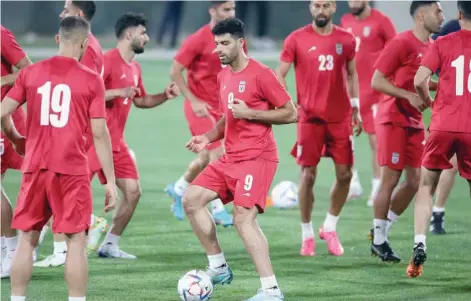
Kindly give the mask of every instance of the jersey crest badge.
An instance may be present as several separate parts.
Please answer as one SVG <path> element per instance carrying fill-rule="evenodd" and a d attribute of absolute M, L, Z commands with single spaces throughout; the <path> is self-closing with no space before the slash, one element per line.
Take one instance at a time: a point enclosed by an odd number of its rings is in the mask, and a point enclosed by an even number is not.
<path fill-rule="evenodd" d="M 364 37 L 368 37 L 369 36 L 371 32 L 371 28 L 369 26 L 365 26 L 363 29 L 363 35 Z"/>
<path fill-rule="evenodd" d="M 239 93 L 243 93 L 245 90 L 246 85 L 246 81 L 240 81 L 239 84 L 238 89 Z"/>
<path fill-rule="evenodd" d="M 400 157 L 399 153 L 395 152 L 392 153 L 391 163 L 394 164 L 398 164 L 399 162 L 399 157 Z"/>
<path fill-rule="evenodd" d="M 336 46 L 336 52 L 339 56 L 340 55 L 343 53 L 343 45 L 341 43 L 337 43 Z"/>

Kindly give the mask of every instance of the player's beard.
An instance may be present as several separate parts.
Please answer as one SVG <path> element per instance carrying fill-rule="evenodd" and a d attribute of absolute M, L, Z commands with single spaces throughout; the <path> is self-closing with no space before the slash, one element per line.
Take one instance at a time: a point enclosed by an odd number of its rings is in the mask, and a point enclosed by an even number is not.
<path fill-rule="evenodd" d="M 136 41 L 131 44 L 131 48 L 135 54 L 140 54 L 144 52 L 145 48 L 145 44 L 144 44 L 141 46 L 140 42 Z"/>
<path fill-rule="evenodd" d="M 356 16 L 357 16 L 361 15 L 364 11 L 366 7 L 366 4 L 363 4 L 363 6 L 358 8 L 355 8 L 351 9 L 351 13 Z"/>
<path fill-rule="evenodd" d="M 326 18 L 324 19 L 318 19 L 319 16 L 315 18 L 314 21 L 317 27 L 322 28 L 326 26 L 330 21 L 332 19 L 325 17 L 327 16 L 321 16 Z"/>

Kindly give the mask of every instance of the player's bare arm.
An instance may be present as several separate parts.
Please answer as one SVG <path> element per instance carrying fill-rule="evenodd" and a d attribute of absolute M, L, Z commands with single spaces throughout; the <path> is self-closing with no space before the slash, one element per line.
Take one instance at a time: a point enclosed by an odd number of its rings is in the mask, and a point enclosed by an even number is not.
<path fill-rule="evenodd" d="M 19 134 L 13 122 L 11 115 L 14 111 L 18 108 L 19 104 L 18 102 L 8 97 L 4 97 L 6 98 L 1 102 L 1 127 L 2 131 L 5 135 L 14 145 L 16 150 L 20 155 L 24 155 L 24 142 L 25 138 Z"/>
<path fill-rule="evenodd" d="M 286 81 L 286 77 L 289 72 L 291 68 L 292 63 L 289 63 L 281 61 L 276 72 L 277 76 L 278 79 L 286 90 L 288 90 L 287 84 Z"/>
<path fill-rule="evenodd" d="M 359 110 L 360 105 L 359 94 L 359 81 L 357 72 L 356 67 L 355 59 L 348 61 L 347 66 L 347 91 L 349 95 L 352 108 L 352 126 L 354 127 L 355 135 L 358 136 L 361 134 L 363 128 Z"/>
<path fill-rule="evenodd" d="M 398 98 L 406 99 L 412 102 L 416 98 L 418 98 L 418 95 L 414 93 L 408 91 L 397 87 L 379 70 L 375 70 L 372 79 L 371 86 L 373 89 L 385 94 Z"/>
<path fill-rule="evenodd" d="M 180 90 L 177 84 L 171 82 L 166 88 L 164 92 L 154 95 L 148 94 L 142 97 L 134 98 L 134 103 L 136 107 L 141 108 L 152 108 L 160 105 L 170 99 L 177 98 L 180 94 Z"/>
<path fill-rule="evenodd" d="M 224 116 L 216 123 L 215 127 L 203 135 L 191 137 L 193 138 L 186 144 L 186 148 L 195 153 L 199 153 L 210 143 L 220 140 L 224 138 L 226 122 L 226 117 Z"/>
<path fill-rule="evenodd" d="M 31 60 L 26 56 L 19 61 L 18 62 L 15 66 L 17 69 L 17 71 L 15 72 L 1 77 L 1 85 L 2 87 L 8 85 L 13 85 L 18 75 L 20 70 L 32 64 Z"/>
<path fill-rule="evenodd" d="M 420 111 L 424 111 L 427 107 L 431 106 L 432 100 L 430 95 L 430 91 L 429 86 L 430 78 L 433 72 L 428 67 L 420 66 L 415 76 L 414 81 L 414 85 L 419 97 L 416 102 L 411 102 L 412 105 Z"/>
<path fill-rule="evenodd" d="M 234 102 L 232 106 L 232 113 L 235 119 L 244 119 L 254 121 L 263 122 L 269 124 L 286 124 L 293 123 L 297 121 L 297 112 L 294 103 L 290 100 L 280 108 L 269 110 L 257 110 L 249 108 L 243 100 L 239 99 L 234 99 Z"/>
<path fill-rule="evenodd" d="M 198 117 L 208 116 L 208 108 L 210 108 L 208 104 L 199 99 L 191 92 L 186 83 L 183 74 L 184 69 L 185 71 L 185 66 L 181 64 L 174 60 L 171 67 L 170 74 L 172 81 L 176 83 L 181 92 L 185 97 L 185 98 L 189 100 L 193 110 Z"/>
<path fill-rule="evenodd" d="M 127 88 L 116 89 L 112 89 L 106 90 L 105 95 L 105 101 L 109 101 L 114 99 L 118 97 L 127 98 L 134 98 L 139 92 L 139 88 L 135 87 L 125 87 Z"/>

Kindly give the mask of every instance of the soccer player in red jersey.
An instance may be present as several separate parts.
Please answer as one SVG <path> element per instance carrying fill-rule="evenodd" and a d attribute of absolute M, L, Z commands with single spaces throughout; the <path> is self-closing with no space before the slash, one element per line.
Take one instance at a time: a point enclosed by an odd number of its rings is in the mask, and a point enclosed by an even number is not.
<path fill-rule="evenodd" d="M 26 291 L 33 269 L 33 250 L 38 242 L 40 231 L 53 214 L 54 218 L 52 227 L 54 232 L 66 234 L 68 247 L 65 275 L 69 290 L 69 300 L 85 301 L 88 272 L 88 265 L 86 253 L 87 234 L 90 224 L 90 216 L 92 209 L 92 197 L 87 159 L 84 147 L 84 133 L 91 123 L 97 153 L 107 179 L 105 211 L 112 209 L 117 198 L 110 137 L 106 126 L 104 97 L 105 93 L 103 82 L 98 74 L 78 62 L 87 47 L 89 28 L 88 22 L 80 17 L 67 17 L 61 21 L 59 34 L 57 38 L 59 46 L 59 55 L 37 63 L 21 71 L 14 85 L 2 103 L 2 129 L 15 146 L 17 150 L 25 155 L 22 168 L 23 176 L 21 187 L 12 224 L 13 228 L 23 231 L 13 261 L 11 273 L 11 301 L 24 301 Z M 27 103 L 26 146 L 25 138 L 19 135 L 9 116 L 17 107 Z"/>
<path fill-rule="evenodd" d="M 20 70 L 32 64 L 31 61 L 19 45 L 11 31 L 1 25 L 1 99 L 3 99 L 14 83 L 19 73 L 14 71 L 13 66 Z M 13 255 L 18 243 L 17 231 L 11 228 L 11 223 L 13 215 L 12 206 L 2 186 L 1 191 L 1 271 L 1 278 L 9 277 Z M 0 137 L 1 171 L 1 176 L 2 182 L 7 169 L 13 169 L 20 170 L 22 165 L 23 159 L 14 149 L 10 141 L 4 139 L 3 132 Z M 13 120 L 17 126 L 17 130 L 24 135 L 25 131 L 25 122 L 26 116 L 23 108 L 18 108 L 12 115 Z"/>
<path fill-rule="evenodd" d="M 171 77 L 177 84 L 185 97 L 184 112 L 192 135 L 201 135 L 211 129 L 222 116 L 219 111 L 217 75 L 222 69 L 221 63 L 215 52 L 214 37 L 211 30 L 217 22 L 235 16 L 235 1 L 211 1 L 209 12 L 211 18 L 210 23 L 204 26 L 196 32 L 188 37 L 176 55 L 171 68 Z M 174 200 L 172 210 L 175 217 L 180 220 L 184 220 L 184 211 L 181 203 L 183 194 L 188 186 L 205 167 L 208 163 L 220 157 L 224 152 L 221 142 L 217 141 L 207 146 L 189 165 L 186 172 L 174 183 L 168 185 L 165 190 Z M 216 223 L 231 227 L 233 223 L 233 217 L 226 211 L 220 199 L 211 202 L 212 215 Z M 183 71 L 187 69 L 187 82 L 183 76 Z"/>
<path fill-rule="evenodd" d="M 264 212 L 266 198 L 278 165 L 278 155 L 271 124 L 284 124 L 296 122 L 296 110 L 290 97 L 271 69 L 246 55 L 244 48 L 245 38 L 243 21 L 231 18 L 217 23 L 212 31 L 215 36 L 216 50 L 222 64 L 230 66 L 219 73 L 218 77 L 219 91 L 219 103 L 223 116 L 213 129 L 202 135 L 194 136 L 187 145 L 188 149 L 198 153 L 209 144 L 224 138 L 225 154 L 220 158 L 212 162 L 198 175 L 185 192 L 183 202 L 186 214 L 196 234 L 208 255 L 209 267 L 207 271 L 214 284 L 229 284 L 233 279 L 233 274 L 227 263 L 218 242 L 215 223 L 205 205 L 219 197 L 225 203 L 234 202 L 234 224 L 246 247 L 261 278 L 261 289 L 256 296 L 247 300 L 254 301 L 279 301 L 284 299 L 278 286 L 270 260 L 268 243 L 256 219 L 257 215 Z"/>
<path fill-rule="evenodd" d="M 88 38 L 88 46 L 80 62 L 97 73 L 103 76 L 104 66 L 104 61 L 103 54 L 100 43 L 90 31 Z M 67 247 L 65 235 L 54 233 L 53 253 L 45 258 L 45 259 L 34 264 L 35 267 L 56 267 L 65 264 Z M 69 0 L 65 2 L 64 8 L 59 16 L 61 20 L 66 17 L 71 16 L 79 16 L 85 18 L 89 23 L 93 19 L 96 9 L 95 1 L 71 1 Z M 91 226 L 88 234 L 89 244 L 89 250 L 95 248 L 99 239 L 107 224 L 105 219 L 97 217 L 91 214 Z M 89 127 L 85 137 L 87 142 L 86 147 L 87 150 L 93 146 L 93 136 Z M 40 245 L 42 241 L 52 222 L 51 220 L 42 230 L 39 242 Z"/>
<path fill-rule="evenodd" d="M 320 229 L 320 238 L 327 241 L 329 253 L 340 257 L 344 252 L 337 235 L 336 227 L 342 207 L 346 201 L 352 176 L 353 150 L 352 124 L 359 127 L 355 130 L 358 136 L 362 130 L 359 111 L 358 80 L 355 64 L 355 37 L 345 30 L 332 24 L 332 17 L 336 9 L 336 1 L 311 1 L 310 6 L 313 22 L 291 33 L 285 40 L 280 60 L 279 75 L 283 82 L 293 63 L 295 67 L 299 116 L 297 132 L 297 145 L 292 152 L 302 169 L 299 190 L 302 236 L 302 245 L 300 253 L 303 256 L 315 256 L 315 236 L 311 219 L 314 202 L 313 188 L 317 172 L 317 166 L 322 156 L 331 157 L 335 163 L 336 179 L 331 194 L 331 205 L 323 225 Z"/>
<path fill-rule="evenodd" d="M 359 93 L 361 101 L 360 112 L 362 119 L 365 132 L 368 134 L 370 146 L 372 153 L 372 165 L 373 171 L 372 188 L 367 205 L 371 206 L 379 188 L 380 180 L 380 168 L 377 160 L 376 143 L 376 135 L 374 125 L 374 119 L 381 94 L 371 88 L 371 79 L 374 72 L 374 63 L 387 43 L 397 34 L 390 18 L 370 6 L 368 1 L 357 1 L 353 0 L 348 2 L 351 13 L 344 15 L 341 19 L 341 26 L 354 35 L 356 39 L 356 63 L 359 82 Z M 353 169 L 353 175 L 350 187 L 349 199 L 359 195 L 362 191 L 357 171 Z"/>
<path fill-rule="evenodd" d="M 121 200 L 114 215 L 112 225 L 103 242 L 98 249 L 98 256 L 104 257 L 136 259 L 136 256 L 123 252 L 119 247 L 120 238 L 132 217 L 141 195 L 139 178 L 136 164 L 124 139 L 124 130 L 132 104 L 139 108 L 152 108 L 162 104 L 169 99 L 177 97 L 180 93 L 178 87 L 172 83 L 161 93 L 153 95 L 146 93 L 142 79 L 141 67 L 134 58 L 136 54 L 143 53 L 149 38 L 146 32 L 147 20 L 142 14 L 132 13 L 126 13 L 119 18 L 115 25 L 115 33 L 118 40 L 117 47 L 104 54 L 105 69 L 103 78 L 106 90 L 106 108 L 107 122 L 112 141 L 114 165 L 116 177 L 116 183 L 121 192 Z M 101 183 L 105 184 L 106 180 L 92 148 L 89 152 L 90 164 L 90 169 L 93 174 L 97 173 Z"/>
<path fill-rule="evenodd" d="M 429 221 L 432 215 L 432 196 L 438 184 L 441 171 L 452 167 L 450 160 L 454 154 L 457 158 L 459 171 L 461 176 L 467 180 L 471 190 L 471 73 L 469 67 L 471 63 L 471 1 L 458 1 L 458 17 L 461 27 L 460 31 L 438 38 L 429 48 L 423 58 L 414 80 L 419 99 L 413 99 L 412 105 L 418 110 L 422 111 L 431 105 L 431 101 L 428 83 L 432 74 L 440 70 L 440 77 L 437 94 L 433 103 L 431 121 L 429 129 L 430 133 L 426 143 L 422 163 L 420 183 L 416 198 L 415 209 L 415 225 L 414 252 L 407 269 L 408 277 L 417 277 L 421 275 L 426 257 L 426 236 Z"/>
<path fill-rule="evenodd" d="M 372 79 L 372 87 L 376 90 L 385 94 L 378 106 L 378 110 L 375 120 L 378 148 L 378 161 L 381 168 L 381 185 L 374 203 L 374 218 L 373 222 L 371 252 L 379 257 L 382 261 L 393 262 L 400 262 L 401 258 L 392 251 L 388 240 L 388 233 L 390 228 L 395 221 L 407 208 L 417 191 L 420 175 L 421 158 L 423 153 L 423 144 L 425 139 L 424 126 L 421 113 L 409 103 L 417 101 L 418 96 L 415 92 L 413 80 L 421 59 L 426 52 L 431 34 L 439 31 L 443 20 L 442 8 L 437 1 L 413 1 L 410 6 L 410 13 L 414 20 L 414 25 L 413 29 L 399 34 L 389 42 L 375 64 L 375 72 Z M 405 181 L 393 192 L 400 180 L 403 170 L 405 170 Z"/>

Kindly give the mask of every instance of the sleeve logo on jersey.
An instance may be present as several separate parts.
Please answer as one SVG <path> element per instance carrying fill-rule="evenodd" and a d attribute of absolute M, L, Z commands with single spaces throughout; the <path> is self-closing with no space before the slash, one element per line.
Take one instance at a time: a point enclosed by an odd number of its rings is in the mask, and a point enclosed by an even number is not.
<path fill-rule="evenodd" d="M 138 86 L 138 77 L 135 73 L 134 75 L 134 80 L 135 86 Z"/>
<path fill-rule="evenodd" d="M 371 28 L 369 26 L 365 26 L 363 29 L 363 35 L 364 37 L 368 37 L 369 36 L 371 32 Z"/>
<path fill-rule="evenodd" d="M 0 155 L 3 155 L 4 151 L 4 138 L 0 138 Z"/>
<path fill-rule="evenodd" d="M 399 159 L 400 157 L 399 153 L 395 152 L 391 154 L 393 155 L 392 156 L 391 160 L 392 164 L 397 164 L 399 163 Z"/>
<path fill-rule="evenodd" d="M 240 81 L 239 84 L 238 89 L 239 93 L 243 93 L 245 90 L 246 85 L 246 81 Z"/>
<path fill-rule="evenodd" d="M 339 56 L 340 55 L 343 53 L 343 45 L 341 43 L 337 43 L 336 46 L 336 52 Z"/>

